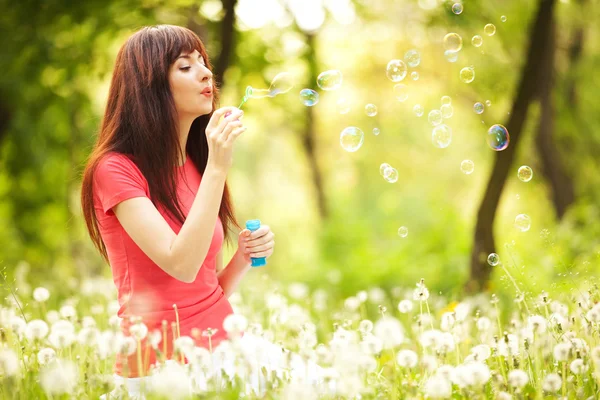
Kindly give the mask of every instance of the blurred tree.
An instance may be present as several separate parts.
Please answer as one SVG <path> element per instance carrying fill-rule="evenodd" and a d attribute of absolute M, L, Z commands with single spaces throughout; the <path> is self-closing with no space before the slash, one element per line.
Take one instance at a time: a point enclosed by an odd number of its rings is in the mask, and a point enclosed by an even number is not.
<path fill-rule="evenodd" d="M 487 256 L 496 250 L 493 232 L 494 222 L 499 201 L 513 160 L 521 138 L 522 129 L 525 122 L 530 104 L 539 91 L 538 87 L 550 84 L 541 79 L 544 57 L 544 53 L 548 48 L 548 43 L 551 39 L 551 31 L 553 20 L 554 0 L 540 0 L 537 13 L 531 29 L 527 58 L 522 71 L 519 84 L 512 107 L 509 120 L 506 126 L 510 134 L 511 141 L 507 149 L 496 153 L 494 165 L 477 216 L 470 266 L 470 276 L 466 286 L 467 291 L 474 292 L 483 289 L 487 284 L 492 271 L 491 267 L 487 262 Z"/>

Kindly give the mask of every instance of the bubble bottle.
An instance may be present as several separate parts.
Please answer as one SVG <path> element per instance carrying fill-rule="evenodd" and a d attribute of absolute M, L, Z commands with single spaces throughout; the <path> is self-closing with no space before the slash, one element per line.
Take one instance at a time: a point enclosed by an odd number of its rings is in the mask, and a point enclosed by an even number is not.
<path fill-rule="evenodd" d="M 249 231 L 253 232 L 260 228 L 260 220 L 258 219 L 255 219 L 251 220 L 247 220 L 246 223 L 246 229 L 251 230 Z M 253 267 L 257 267 L 264 266 L 267 264 L 266 259 L 266 257 L 261 257 L 259 258 L 251 258 L 251 266 Z"/>

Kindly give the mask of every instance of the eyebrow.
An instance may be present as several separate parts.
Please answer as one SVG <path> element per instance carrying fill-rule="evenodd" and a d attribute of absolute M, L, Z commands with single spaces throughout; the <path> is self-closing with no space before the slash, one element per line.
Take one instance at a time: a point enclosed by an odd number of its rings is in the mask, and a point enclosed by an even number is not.
<path fill-rule="evenodd" d="M 191 52 L 190 54 L 183 54 L 179 56 L 176 60 L 180 59 L 181 58 L 189 59 L 191 58 L 190 56 Z M 198 59 L 202 59 L 204 61 L 202 54 L 199 54 Z"/>

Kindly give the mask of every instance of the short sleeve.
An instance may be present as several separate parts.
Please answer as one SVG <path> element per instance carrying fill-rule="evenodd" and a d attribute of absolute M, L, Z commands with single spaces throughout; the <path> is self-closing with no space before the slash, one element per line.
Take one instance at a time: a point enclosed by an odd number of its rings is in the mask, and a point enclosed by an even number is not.
<path fill-rule="evenodd" d="M 112 208 L 122 201 L 136 197 L 148 197 L 147 182 L 145 178 L 135 163 L 126 156 L 121 154 L 111 154 L 104 157 L 99 163 L 94 174 L 93 190 L 98 199 L 103 212 L 107 215 L 114 215 Z"/>

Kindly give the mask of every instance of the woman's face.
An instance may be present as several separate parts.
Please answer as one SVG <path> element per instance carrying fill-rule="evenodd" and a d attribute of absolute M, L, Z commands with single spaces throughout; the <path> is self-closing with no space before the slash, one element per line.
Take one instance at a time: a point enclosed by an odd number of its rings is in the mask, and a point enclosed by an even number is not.
<path fill-rule="evenodd" d="M 212 101 L 213 97 L 212 88 L 212 72 L 206 67 L 204 59 L 198 51 L 194 50 L 191 54 L 181 54 L 169 69 L 169 81 L 171 90 L 179 117 L 189 116 L 195 118 L 201 115 L 209 114 L 212 110 Z"/>

